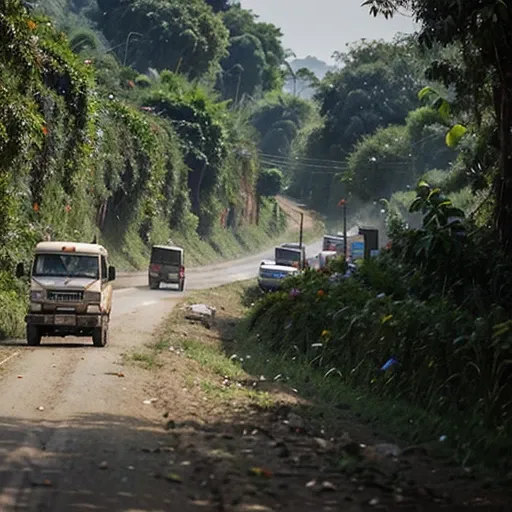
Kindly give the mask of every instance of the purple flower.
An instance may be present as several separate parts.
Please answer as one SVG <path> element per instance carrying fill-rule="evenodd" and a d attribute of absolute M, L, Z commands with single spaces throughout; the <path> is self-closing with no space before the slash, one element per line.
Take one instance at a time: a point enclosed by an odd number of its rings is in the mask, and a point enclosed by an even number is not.
<path fill-rule="evenodd" d="M 301 293 L 301 291 L 299 289 L 295 288 L 293 288 L 290 292 L 289 294 L 290 298 L 294 298 L 298 297 Z"/>

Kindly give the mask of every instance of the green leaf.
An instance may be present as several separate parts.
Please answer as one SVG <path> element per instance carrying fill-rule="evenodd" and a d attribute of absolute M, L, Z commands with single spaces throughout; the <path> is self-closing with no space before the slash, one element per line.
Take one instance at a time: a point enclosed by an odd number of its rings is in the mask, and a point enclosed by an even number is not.
<path fill-rule="evenodd" d="M 439 195 L 441 191 L 441 189 L 439 188 L 435 188 L 431 190 L 427 198 L 427 200 L 431 200 L 434 195 Z"/>
<path fill-rule="evenodd" d="M 437 92 L 432 88 L 428 86 L 425 87 L 419 91 L 418 95 L 418 99 L 421 101 L 426 98 L 432 95 L 437 95 Z"/>
<path fill-rule="evenodd" d="M 445 119 L 446 119 L 450 116 L 451 112 L 451 108 L 449 103 L 444 99 L 442 99 L 441 103 L 438 109 L 439 112 L 441 116 Z"/>
<path fill-rule="evenodd" d="M 467 128 L 459 124 L 456 124 L 450 129 L 446 135 L 446 139 L 445 139 L 447 147 L 453 148 L 457 146 L 462 138 L 467 132 Z"/>
<path fill-rule="evenodd" d="M 413 213 L 414 212 L 418 212 L 422 207 L 424 203 L 424 202 L 423 198 L 419 197 L 412 202 L 409 208 L 409 212 Z"/>

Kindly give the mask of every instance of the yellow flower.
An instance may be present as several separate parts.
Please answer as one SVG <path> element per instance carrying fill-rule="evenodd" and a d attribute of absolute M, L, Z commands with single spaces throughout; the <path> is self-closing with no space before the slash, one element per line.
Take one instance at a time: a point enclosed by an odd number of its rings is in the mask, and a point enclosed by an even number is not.
<path fill-rule="evenodd" d="M 331 333 L 330 332 L 329 330 L 323 330 L 321 336 L 324 337 L 329 337 Z"/>
<path fill-rule="evenodd" d="M 37 26 L 37 25 L 34 21 L 30 20 L 27 20 L 27 25 L 30 30 L 34 30 Z"/>

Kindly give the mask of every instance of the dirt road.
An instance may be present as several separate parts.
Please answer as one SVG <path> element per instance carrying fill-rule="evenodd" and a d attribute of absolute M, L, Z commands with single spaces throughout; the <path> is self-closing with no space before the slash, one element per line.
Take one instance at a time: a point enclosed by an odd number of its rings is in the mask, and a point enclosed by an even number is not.
<path fill-rule="evenodd" d="M 184 295 L 165 288 L 155 291 L 146 289 L 145 275 L 121 276 L 115 293 L 110 345 L 104 349 L 93 348 L 89 341 L 45 340 L 40 348 L 27 348 L 22 341 L 16 349 L 20 354 L 3 364 L 0 385 L 0 510 L 58 511 L 86 510 L 109 511 L 148 511 L 191 510 L 188 497 L 174 492 L 167 479 L 158 478 L 166 458 L 172 454 L 172 447 L 164 445 L 169 439 L 162 430 L 162 419 L 148 401 L 154 398 L 146 393 L 144 373 L 132 368 L 124 369 L 122 363 L 123 354 L 143 345 L 150 340 L 155 328 Z M 271 250 L 233 263 L 193 270 L 187 274 L 187 290 L 202 289 L 254 277 L 260 260 L 271 257 Z M 308 247 L 308 254 L 317 254 L 320 243 Z M 153 452 L 160 439 L 160 460 L 156 460 Z"/>

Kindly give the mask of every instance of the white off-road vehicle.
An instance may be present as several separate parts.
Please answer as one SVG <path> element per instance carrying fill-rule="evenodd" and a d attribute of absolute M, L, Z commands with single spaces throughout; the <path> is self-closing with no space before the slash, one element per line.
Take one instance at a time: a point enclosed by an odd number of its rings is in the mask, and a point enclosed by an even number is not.
<path fill-rule="evenodd" d="M 113 293 L 112 284 L 116 275 L 115 268 L 108 265 L 108 252 L 103 246 L 96 244 L 51 241 L 39 243 L 36 247 L 30 275 L 30 311 L 25 318 L 27 342 L 32 346 L 40 345 L 42 336 L 92 336 L 94 346 L 103 347 L 107 344 Z M 21 262 L 16 269 L 16 277 L 22 277 L 26 272 Z"/>

